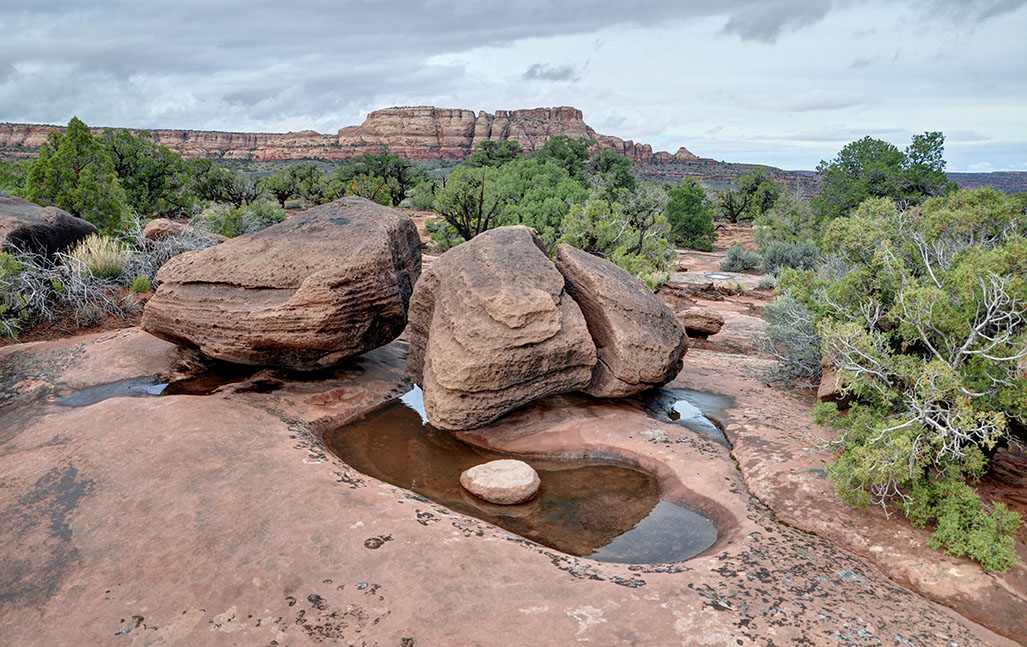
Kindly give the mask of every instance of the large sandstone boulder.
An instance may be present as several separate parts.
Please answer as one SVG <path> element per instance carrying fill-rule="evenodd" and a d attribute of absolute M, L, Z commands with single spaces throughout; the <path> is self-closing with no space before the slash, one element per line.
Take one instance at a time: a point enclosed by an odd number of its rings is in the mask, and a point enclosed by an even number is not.
<path fill-rule="evenodd" d="M 238 363 L 313 370 L 386 344 L 402 332 L 412 288 L 421 270 L 420 245 L 415 225 L 405 214 L 358 197 L 348 197 L 301 213 L 260 232 L 232 239 L 215 247 L 176 256 L 158 271 L 159 289 L 145 307 L 142 328 L 157 336 L 181 345 L 198 347 L 207 356 Z"/>
<path fill-rule="evenodd" d="M 431 424 L 444 429 L 468 429 L 483 426 L 512 410 L 547 395 L 583 389 L 590 384 L 597 354 L 580 309 L 564 290 L 564 278 L 542 250 L 540 240 L 526 227 L 502 227 L 485 232 L 440 256 L 418 281 L 410 306 L 408 372 L 423 391 L 426 414 Z"/>
<path fill-rule="evenodd" d="M 637 279 L 615 264 L 567 245 L 558 245 L 556 256 L 556 266 L 566 280 L 566 289 L 581 308 L 597 350 L 598 360 L 585 392 L 598 397 L 623 397 L 671 381 L 682 367 L 682 358 L 687 349 L 687 339 L 673 312 Z"/>
<path fill-rule="evenodd" d="M 18 250 L 27 251 L 47 256 L 64 250 L 90 235 L 98 233 L 97 228 L 92 224 L 55 207 L 42 207 L 23 199 L 0 193 L 0 247 L 5 251 Z"/>

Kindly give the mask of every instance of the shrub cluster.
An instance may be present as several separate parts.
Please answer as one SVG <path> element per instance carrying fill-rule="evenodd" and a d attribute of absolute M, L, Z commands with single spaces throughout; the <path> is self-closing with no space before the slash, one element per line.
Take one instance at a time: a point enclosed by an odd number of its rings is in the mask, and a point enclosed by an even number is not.
<path fill-rule="evenodd" d="M 443 185 L 424 183 L 415 190 L 413 202 L 421 191 L 433 191 L 433 207 L 442 219 L 427 226 L 434 246 L 442 251 L 495 226 L 522 225 L 534 228 L 551 251 L 557 243 L 569 244 L 614 262 L 653 287 L 667 279 L 672 250 L 668 202 L 674 200 L 675 190 L 637 182 L 629 159 L 607 152 L 590 159 L 587 143 L 564 136 L 552 137 L 532 156 L 522 157 L 519 148 L 485 141 L 466 166 L 454 169 Z M 687 208 L 679 198 L 675 213 L 684 214 Z M 690 236 L 702 238 L 702 226 Z"/>
<path fill-rule="evenodd" d="M 211 203 L 191 219 L 190 224 L 199 230 L 230 238 L 259 231 L 285 220 L 288 214 L 282 207 L 268 200 L 257 200 L 241 206 L 233 206 L 223 203 Z"/>
<path fill-rule="evenodd" d="M 821 354 L 834 362 L 842 390 L 855 400 L 846 416 L 838 417 L 835 403 L 817 405 L 816 419 L 837 429 L 837 459 L 828 469 L 842 499 L 859 507 L 874 504 L 904 512 L 915 525 L 936 524 L 930 545 L 957 555 L 967 555 L 990 569 L 1004 570 L 1017 561 L 1011 547 L 1019 518 L 998 503 L 981 502 L 970 485 L 986 471 L 990 452 L 1005 439 L 1013 423 L 1023 426 L 1027 411 L 1027 263 L 1027 196 L 1008 197 L 988 187 L 928 200 L 919 207 L 900 209 L 888 198 L 868 199 L 848 216 L 830 221 L 823 235 L 824 249 L 833 253 L 816 271 L 784 270 L 780 276 L 781 297 L 767 310 L 769 343 L 783 360 L 780 369 L 785 376 L 810 378 Z"/>
<path fill-rule="evenodd" d="M 739 245 L 736 245 L 727 250 L 724 260 L 719 265 L 720 271 L 744 273 L 753 271 L 760 267 L 763 261 L 761 255 L 757 252 L 743 248 Z"/>

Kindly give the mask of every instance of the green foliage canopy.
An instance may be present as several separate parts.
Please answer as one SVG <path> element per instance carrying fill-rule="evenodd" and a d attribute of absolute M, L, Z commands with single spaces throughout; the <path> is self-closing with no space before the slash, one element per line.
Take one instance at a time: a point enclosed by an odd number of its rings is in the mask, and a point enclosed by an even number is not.
<path fill-rule="evenodd" d="M 866 136 L 845 146 L 833 160 L 820 162 L 816 170 L 822 177 L 822 193 L 812 200 L 812 205 L 821 221 L 847 215 L 868 197 L 889 197 L 901 208 L 919 204 L 928 198 L 941 195 L 954 189 L 945 176 L 944 135 L 940 132 L 926 132 L 912 137 L 911 143 L 903 152 L 891 143 Z"/>
<path fill-rule="evenodd" d="M 188 163 L 165 147 L 154 143 L 149 132 L 142 132 L 135 136 L 124 130 L 108 130 L 101 137 L 102 144 L 125 191 L 129 207 L 138 215 L 149 218 L 160 217 L 171 218 L 188 214 L 192 204 L 192 197 L 188 189 L 190 179 Z"/>
<path fill-rule="evenodd" d="M 766 213 L 776 202 L 779 196 L 779 191 L 776 185 L 770 179 L 765 169 L 758 167 L 743 174 L 738 180 L 735 186 L 720 193 L 717 198 L 719 210 L 722 217 L 733 223 L 743 220 L 752 220 Z"/>
<path fill-rule="evenodd" d="M 113 162 L 100 142 L 92 136 L 88 126 L 76 117 L 72 117 L 65 133 L 51 132 L 39 155 L 29 167 L 26 179 L 25 197 L 31 201 L 44 206 L 56 206 L 93 223 L 104 233 L 115 233 L 123 229 L 129 216 L 128 198 L 118 179 Z"/>

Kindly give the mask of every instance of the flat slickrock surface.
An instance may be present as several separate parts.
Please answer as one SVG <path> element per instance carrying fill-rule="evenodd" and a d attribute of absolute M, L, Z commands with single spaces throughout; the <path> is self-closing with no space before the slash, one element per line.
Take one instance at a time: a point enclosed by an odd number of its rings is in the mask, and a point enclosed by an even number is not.
<path fill-rule="evenodd" d="M 323 451 L 316 434 L 408 389 L 404 344 L 394 342 L 315 380 L 298 380 L 264 393 L 251 379 L 206 396 L 116 397 L 79 409 L 56 406 L 55 397 L 98 383 L 171 371 L 175 347 L 132 329 L 112 334 L 0 348 L 3 396 L 0 400 L 0 632 L 4 643 L 21 647 L 64 645 L 276 645 L 566 645 L 581 642 L 596 645 L 1007 645 L 1011 642 L 892 582 L 871 564 L 828 540 L 781 524 L 748 490 L 726 448 L 684 428 L 658 422 L 630 405 L 561 395 L 527 406 L 486 431 L 464 433 L 463 438 L 509 451 L 562 455 L 596 454 L 633 462 L 658 474 L 668 498 L 686 502 L 716 523 L 721 537 L 706 554 L 679 564 L 627 566 L 567 556 L 362 475 Z M 750 475 L 757 455 L 774 462 L 790 441 L 771 439 L 751 451 L 730 431 L 751 487 L 769 500 L 770 479 Z M 972 565 L 925 551 L 924 567 L 937 576 Z M 861 531 L 879 519 L 857 510 L 844 521 Z M 803 488 L 822 483 L 814 474 L 787 492 L 810 506 Z M 840 527 L 843 508 L 833 506 L 811 511 Z M 731 408 L 726 414 L 735 424 L 762 424 Z M 690 352 L 685 369 L 689 376 L 706 374 Z M 782 519 L 801 515 L 786 506 Z"/>

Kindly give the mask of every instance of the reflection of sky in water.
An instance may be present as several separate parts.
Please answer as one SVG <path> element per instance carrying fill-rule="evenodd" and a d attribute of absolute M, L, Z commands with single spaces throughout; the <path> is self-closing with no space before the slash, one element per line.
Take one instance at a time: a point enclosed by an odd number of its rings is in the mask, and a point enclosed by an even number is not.
<path fill-rule="evenodd" d="M 90 387 L 80 390 L 56 400 L 57 405 L 75 407 L 88 406 L 112 397 L 127 397 L 156 396 L 161 394 L 168 385 L 163 383 L 157 383 L 157 379 L 152 377 L 138 377 Z"/>
<path fill-rule="evenodd" d="M 627 563 L 656 563 L 672 561 L 699 554 L 713 544 L 717 538 L 717 529 L 708 519 L 692 511 L 662 499 L 645 518 L 629 531 L 615 538 L 588 557 L 601 561 Z"/>
<path fill-rule="evenodd" d="M 681 420 L 690 420 L 704 417 L 701 410 L 686 400 L 681 399 L 675 402 L 672 409 L 679 414 Z"/>
<path fill-rule="evenodd" d="M 426 414 L 423 401 L 422 392 L 419 386 L 414 385 L 412 390 L 403 395 L 400 399 L 402 403 L 419 414 L 422 424 L 428 424 L 428 420 Z"/>

